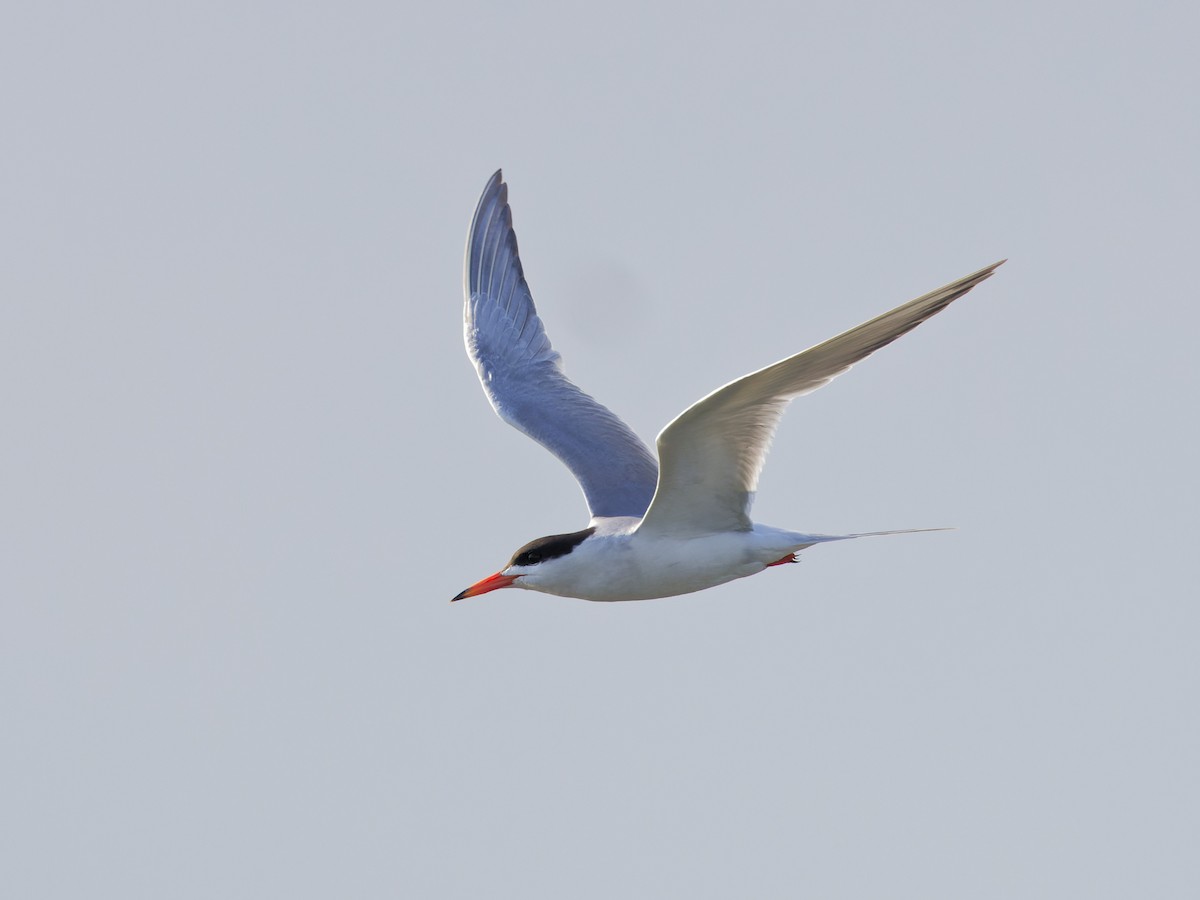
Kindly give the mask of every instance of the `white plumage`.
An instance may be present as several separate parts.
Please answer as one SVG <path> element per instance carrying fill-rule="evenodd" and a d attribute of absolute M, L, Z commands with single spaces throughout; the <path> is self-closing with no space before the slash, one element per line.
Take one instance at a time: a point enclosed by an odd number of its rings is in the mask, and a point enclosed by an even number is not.
<path fill-rule="evenodd" d="M 540 539 L 520 548 L 504 569 L 459 594 L 455 600 L 510 586 L 593 600 L 635 600 L 689 593 L 762 571 L 766 566 L 792 561 L 793 554 L 813 544 L 868 535 L 813 535 L 754 524 L 748 515 L 770 441 L 790 400 L 821 387 L 859 361 L 919 325 L 992 275 L 1001 261 L 903 305 L 809 349 L 729 383 L 695 403 L 664 428 L 657 438 L 658 460 L 619 418 L 573 384 L 565 375 L 536 312 L 520 260 L 505 186 L 499 170 L 487 184 L 469 229 L 464 274 L 466 347 L 493 407 L 503 419 L 546 447 L 568 466 L 581 485 L 592 517 L 588 530 Z"/>

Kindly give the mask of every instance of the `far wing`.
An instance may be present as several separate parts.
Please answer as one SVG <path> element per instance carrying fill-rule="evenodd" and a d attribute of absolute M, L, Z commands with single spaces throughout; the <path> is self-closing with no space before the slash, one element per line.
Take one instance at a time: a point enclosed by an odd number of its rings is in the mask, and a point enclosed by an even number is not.
<path fill-rule="evenodd" d="M 503 174 L 497 170 L 485 188 L 470 226 L 465 257 L 464 287 L 465 297 L 464 324 L 467 352 L 477 370 L 485 392 L 500 417 L 548 449 L 565 464 L 580 483 L 592 516 L 642 516 L 655 490 L 658 466 L 648 448 L 615 414 L 583 392 L 563 374 L 560 355 L 553 350 L 536 310 L 522 270 Z"/>
<path fill-rule="evenodd" d="M 751 529 L 749 510 L 769 445 L 784 411 L 792 398 L 816 390 L 867 356 L 919 325 L 992 275 L 1002 261 L 910 302 L 812 348 L 725 385 L 687 409 L 660 433 L 657 440 L 660 470 L 657 490 L 639 531 L 683 535 Z"/>

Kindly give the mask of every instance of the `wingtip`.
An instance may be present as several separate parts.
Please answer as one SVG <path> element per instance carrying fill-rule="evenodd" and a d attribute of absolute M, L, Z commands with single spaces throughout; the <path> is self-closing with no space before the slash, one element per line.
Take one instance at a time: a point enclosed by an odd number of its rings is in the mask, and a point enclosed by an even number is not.
<path fill-rule="evenodd" d="M 507 203 L 507 186 L 503 179 L 503 174 L 502 169 L 497 169 L 488 180 L 481 194 L 477 210 L 477 214 L 491 198 L 499 196 L 501 204 Z"/>
<path fill-rule="evenodd" d="M 956 286 L 963 286 L 968 290 L 985 280 L 991 277 L 1000 266 L 1007 262 L 1006 258 L 982 268 L 947 287 Z"/>

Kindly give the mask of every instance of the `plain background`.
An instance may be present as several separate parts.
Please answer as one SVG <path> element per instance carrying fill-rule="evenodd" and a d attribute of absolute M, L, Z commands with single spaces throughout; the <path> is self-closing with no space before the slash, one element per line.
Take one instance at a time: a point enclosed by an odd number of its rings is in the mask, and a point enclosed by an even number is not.
<path fill-rule="evenodd" d="M 1036 3 L 10 4 L 2 28 L 0 614 L 0 890 L 6 897 L 572 897 L 1182 898 L 1200 896 L 1200 675 L 1196 581 L 1198 78 L 1194 3 Z M 1011 261 L 968 298 L 789 411 L 761 482 L 755 518 L 779 526 L 828 532 L 953 525 L 957 531 L 817 547 L 802 562 L 687 598 L 606 606 L 511 590 L 450 606 L 448 599 L 535 536 L 583 527 L 587 513 L 567 471 L 491 413 L 461 348 L 461 256 L 467 221 L 487 177 L 504 165 L 529 283 L 568 373 L 651 440 L 664 423 L 710 389 L 1005 256 Z"/>

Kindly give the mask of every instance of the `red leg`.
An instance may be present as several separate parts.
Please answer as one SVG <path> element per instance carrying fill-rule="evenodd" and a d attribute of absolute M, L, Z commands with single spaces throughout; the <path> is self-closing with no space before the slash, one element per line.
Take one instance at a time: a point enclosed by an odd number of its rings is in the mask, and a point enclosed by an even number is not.
<path fill-rule="evenodd" d="M 788 555 L 774 562 L 769 563 L 767 567 L 777 566 L 782 564 L 795 563 L 799 561 L 795 553 L 789 553 Z"/>

